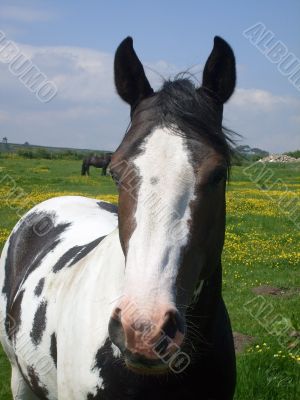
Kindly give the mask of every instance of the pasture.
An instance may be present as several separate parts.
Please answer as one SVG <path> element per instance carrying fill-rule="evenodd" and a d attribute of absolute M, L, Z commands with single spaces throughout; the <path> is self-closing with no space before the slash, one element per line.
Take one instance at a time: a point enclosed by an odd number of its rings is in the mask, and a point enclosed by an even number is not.
<path fill-rule="evenodd" d="M 238 379 L 235 400 L 294 400 L 300 398 L 299 372 L 300 359 L 299 338 L 300 325 L 299 306 L 300 282 L 299 265 L 300 255 L 299 251 L 300 163 L 295 164 L 267 165 L 266 170 L 262 171 L 262 166 L 245 166 L 233 167 L 227 191 L 227 228 L 225 246 L 223 253 L 223 293 L 230 315 L 234 332 L 238 333 L 239 345 L 245 340 L 247 344 L 239 351 L 237 359 Z M 91 177 L 80 177 L 81 162 L 73 160 L 16 159 L 0 159 L 0 192 L 1 196 L 0 211 L 0 247 L 2 248 L 10 231 L 21 215 L 36 203 L 54 196 L 67 195 L 83 195 L 117 203 L 117 192 L 111 177 L 100 177 L 100 170 L 91 169 Z M 5 356 L 0 347 L 0 400 L 10 400 L 10 368 Z"/>

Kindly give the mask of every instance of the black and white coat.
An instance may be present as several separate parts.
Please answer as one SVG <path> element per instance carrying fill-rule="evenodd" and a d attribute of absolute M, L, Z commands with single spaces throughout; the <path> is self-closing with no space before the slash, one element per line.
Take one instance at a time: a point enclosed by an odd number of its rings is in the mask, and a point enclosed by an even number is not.
<path fill-rule="evenodd" d="M 113 358 L 119 356 L 119 351 L 108 340 L 108 324 L 112 309 L 121 292 L 122 278 L 124 271 L 124 258 L 118 237 L 116 206 L 88 198 L 68 196 L 49 200 L 40 204 L 27 213 L 15 227 L 3 250 L 0 267 L 0 339 L 12 365 L 12 390 L 15 399 L 30 399 L 35 397 L 29 388 L 28 383 L 40 398 L 57 399 L 83 399 L 96 394 L 103 385 L 103 380 L 97 364 L 99 353 L 105 346 Z"/>

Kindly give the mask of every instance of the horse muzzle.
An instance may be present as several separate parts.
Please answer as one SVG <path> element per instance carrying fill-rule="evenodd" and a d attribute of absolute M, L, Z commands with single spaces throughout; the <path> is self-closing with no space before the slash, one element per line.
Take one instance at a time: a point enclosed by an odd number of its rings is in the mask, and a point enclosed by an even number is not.
<path fill-rule="evenodd" d="M 123 313 L 121 308 L 116 308 L 113 313 L 109 325 L 109 336 L 113 343 L 120 349 L 124 356 L 126 365 L 129 369 L 137 373 L 148 374 L 160 374 L 169 372 L 169 362 L 175 353 L 179 351 L 184 339 L 184 322 L 177 310 L 169 308 L 164 310 L 163 313 L 156 313 L 153 317 L 148 319 L 143 317 L 133 318 L 135 314 L 127 315 Z"/>

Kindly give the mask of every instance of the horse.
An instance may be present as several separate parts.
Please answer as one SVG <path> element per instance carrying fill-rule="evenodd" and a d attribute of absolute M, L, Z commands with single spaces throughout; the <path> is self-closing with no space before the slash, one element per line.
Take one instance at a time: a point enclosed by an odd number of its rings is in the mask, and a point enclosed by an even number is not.
<path fill-rule="evenodd" d="M 101 174 L 102 176 L 106 176 L 106 174 L 107 168 L 111 160 L 111 153 L 107 153 L 105 154 L 100 156 L 96 155 L 91 155 L 84 159 L 82 163 L 81 175 L 83 176 L 85 175 L 89 175 L 89 170 L 90 166 L 93 166 L 97 168 L 102 168 L 102 172 Z"/>
<path fill-rule="evenodd" d="M 234 53 L 228 43 L 216 35 L 212 51 L 205 64 L 201 87 L 183 76 L 165 82 L 158 92 L 152 89 L 133 46 L 133 38 L 127 37 L 117 48 L 114 61 L 115 86 L 118 94 L 130 107 L 131 123 L 121 143 L 112 156 L 110 172 L 118 187 L 119 197 L 118 207 L 106 202 L 78 196 L 57 197 L 38 204 L 19 220 L 5 244 L 0 263 L 0 340 L 12 366 L 11 386 L 14 399 L 163 400 L 232 400 L 235 389 L 235 354 L 230 320 L 222 296 L 222 271 L 221 258 L 225 232 L 225 190 L 231 159 L 231 134 L 222 125 L 223 105 L 234 92 L 236 78 Z"/>

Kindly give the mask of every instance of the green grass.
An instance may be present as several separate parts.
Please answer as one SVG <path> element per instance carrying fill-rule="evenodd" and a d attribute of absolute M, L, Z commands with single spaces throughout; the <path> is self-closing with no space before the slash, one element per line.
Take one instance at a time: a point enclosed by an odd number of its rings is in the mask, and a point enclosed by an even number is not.
<path fill-rule="evenodd" d="M 237 357 L 238 379 L 235 400 L 295 400 L 300 398 L 299 375 L 299 364 L 295 359 L 299 352 L 299 346 L 293 350 L 294 339 L 290 335 L 292 329 L 300 330 L 299 303 L 299 294 L 295 290 L 300 287 L 299 262 L 299 230 L 288 207 L 282 207 L 291 198 L 295 199 L 300 210 L 300 164 L 268 165 L 272 174 L 269 182 L 261 178 L 258 186 L 253 181 L 255 174 L 245 174 L 244 167 L 233 167 L 227 195 L 227 231 L 223 259 L 224 274 L 223 281 L 223 293 L 230 315 L 234 331 L 253 336 L 255 341 Z M 116 189 L 110 177 L 100 177 L 100 170 L 92 169 L 90 178 L 80 176 L 81 163 L 78 161 L 50 160 L 0 159 L 0 191 L 5 200 L 0 203 L 0 247 L 2 247 L 6 236 L 22 214 L 35 203 L 53 195 L 76 193 L 92 197 L 115 195 Z M 11 399 L 9 384 L 10 367 L 2 350 L 0 348 L 0 400 Z M 288 296 L 265 296 L 259 297 L 251 290 L 261 284 L 289 289 Z M 253 301 L 264 301 L 264 309 L 259 316 L 253 314 Z M 282 323 L 291 328 L 280 334 L 276 333 Z M 280 178 L 283 183 L 278 182 L 270 191 L 270 182 L 274 182 Z M 282 197 L 288 188 L 288 197 Z"/>

